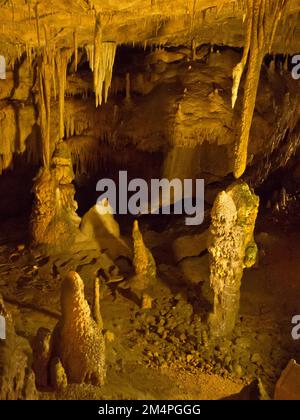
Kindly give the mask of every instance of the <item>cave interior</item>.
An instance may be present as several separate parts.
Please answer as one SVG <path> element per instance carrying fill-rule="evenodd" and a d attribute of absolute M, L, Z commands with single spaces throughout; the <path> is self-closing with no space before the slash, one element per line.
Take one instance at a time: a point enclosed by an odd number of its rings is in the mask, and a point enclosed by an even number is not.
<path fill-rule="evenodd" d="M 0 399 L 166 399 L 195 400 L 228 399 L 300 399 L 300 294 L 300 64 L 300 0 L 13 0 L 0 3 Z M 150 212 L 148 203 L 153 179 L 183 183 L 191 179 L 191 202 L 196 203 L 197 180 L 204 180 L 201 223 L 187 224 L 187 214 L 174 211 L 178 202 L 172 187 L 164 208 L 164 192 L 160 192 Z M 127 205 L 138 190 L 130 187 L 138 180 L 149 192 L 135 200 L 137 213 L 129 212 Z M 117 189 L 114 200 L 107 200 L 98 180 L 109 180 Z M 127 196 L 126 211 L 119 211 L 124 202 L 124 188 Z"/>

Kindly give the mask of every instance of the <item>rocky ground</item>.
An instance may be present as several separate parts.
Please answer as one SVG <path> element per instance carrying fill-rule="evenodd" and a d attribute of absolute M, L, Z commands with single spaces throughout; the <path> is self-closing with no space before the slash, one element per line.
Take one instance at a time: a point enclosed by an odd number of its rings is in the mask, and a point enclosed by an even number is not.
<path fill-rule="evenodd" d="M 89 386 L 69 385 L 65 391 L 56 394 L 49 390 L 41 390 L 40 398 L 140 398 L 219 399 L 239 394 L 238 398 L 255 398 L 254 394 L 241 390 L 258 377 L 271 397 L 277 379 L 290 358 L 300 361 L 300 343 L 291 339 L 292 316 L 300 313 L 300 294 L 297 274 L 300 268 L 300 250 L 297 245 L 300 239 L 300 226 L 294 204 L 289 218 L 285 212 L 262 211 L 257 222 L 256 237 L 259 248 L 259 260 L 255 268 L 245 271 L 242 285 L 240 316 L 231 339 L 211 343 L 206 327 L 206 319 L 211 307 L 211 295 L 208 284 L 206 251 L 199 248 L 197 255 L 174 258 L 172 251 L 175 239 L 186 234 L 185 229 L 177 219 L 167 226 L 163 224 L 155 230 L 150 220 L 140 221 L 146 244 L 151 248 L 157 262 L 159 277 L 151 292 L 153 299 L 152 309 L 141 310 L 129 290 L 121 283 L 106 281 L 101 286 L 101 307 L 107 344 L 107 356 L 108 374 L 107 383 L 102 389 Z M 103 253 L 100 257 L 90 251 L 80 250 L 75 254 L 49 257 L 31 253 L 24 243 L 24 228 L 26 222 L 10 220 L 1 228 L 0 267 L 0 289 L 8 307 L 13 313 L 17 333 L 31 342 L 38 328 L 42 326 L 52 329 L 58 320 L 60 312 L 59 300 L 61 279 L 66 271 L 73 269 L 79 272 L 85 282 L 86 295 L 91 304 L 93 280 L 101 266 L 108 272 L 114 269 L 112 262 Z M 125 277 L 130 271 L 130 261 L 124 257 L 116 261 Z"/>

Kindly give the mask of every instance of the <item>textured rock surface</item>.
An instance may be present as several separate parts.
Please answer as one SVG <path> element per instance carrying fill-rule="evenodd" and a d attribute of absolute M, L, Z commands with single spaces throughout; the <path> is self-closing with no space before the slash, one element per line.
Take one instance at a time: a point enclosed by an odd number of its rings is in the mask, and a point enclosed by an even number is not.
<path fill-rule="evenodd" d="M 52 160 L 52 165 L 51 169 L 41 169 L 36 179 L 33 190 L 35 194 L 35 202 L 31 218 L 31 229 L 32 245 L 42 247 L 49 252 L 58 252 L 64 250 L 66 246 L 73 244 L 79 233 L 79 228 L 80 218 L 76 215 L 77 204 L 74 199 L 75 190 L 72 181 L 74 177 L 71 160 L 67 146 L 62 142 L 55 150 Z"/>
<path fill-rule="evenodd" d="M 79 46 L 93 43 L 95 20 L 96 13 L 102 13 L 103 39 L 108 40 L 113 40 L 118 43 L 137 42 L 151 42 L 158 45 L 166 42 L 188 44 L 193 40 L 196 46 L 199 39 L 208 44 L 213 38 L 215 43 L 240 46 L 244 39 L 245 33 L 245 27 L 243 21 L 246 5 L 237 1 L 227 2 L 220 0 L 202 0 L 195 2 L 191 0 L 159 0 L 155 1 L 139 0 L 97 0 L 89 1 L 81 0 L 76 2 L 55 0 L 51 2 L 41 1 L 37 6 L 31 3 L 25 4 L 20 0 L 15 0 L 13 8 L 5 2 L 1 9 L 4 25 L 2 29 L 1 44 L 10 43 L 6 46 L 8 52 L 12 47 L 18 52 L 32 47 L 43 46 L 47 42 L 54 42 L 61 47 L 73 47 L 75 43 Z M 279 48 L 288 29 L 282 26 L 275 40 L 275 47 Z M 299 10 L 299 4 L 296 0 L 292 0 L 289 14 L 292 18 Z M 291 40 L 291 44 L 286 45 L 287 49 L 296 49 L 298 30 Z M 31 24 L 35 20 L 37 25 Z M 45 24 L 46 30 L 42 30 Z M 76 36 L 74 41 L 74 31 Z"/>
<path fill-rule="evenodd" d="M 240 289 L 244 266 L 249 267 L 255 263 L 256 255 L 256 246 L 253 239 L 253 232 L 258 209 L 258 205 L 259 199 L 249 188 L 247 184 L 243 183 L 236 183 L 231 186 L 225 191 L 221 192 L 216 199 L 212 211 L 212 221 L 209 234 L 208 243 L 208 248 L 210 255 L 210 282 L 214 295 L 213 312 L 210 316 L 210 328 L 212 336 L 224 337 L 232 333 L 238 315 L 240 300 Z"/>
<path fill-rule="evenodd" d="M 178 238 L 173 242 L 172 246 L 174 254 L 175 260 L 179 261 L 186 257 L 199 256 L 202 252 L 206 250 L 207 246 L 207 236 L 208 232 L 206 231 L 200 234 L 182 236 Z"/>
<path fill-rule="evenodd" d="M 49 364 L 51 356 L 52 349 L 51 336 L 51 331 L 46 328 L 41 327 L 38 330 L 36 335 L 32 346 L 33 350 L 33 362 L 32 367 L 35 373 L 36 381 L 36 386 L 46 388 L 49 384 Z"/>
<path fill-rule="evenodd" d="M 109 212 L 106 213 L 106 206 L 96 204 L 82 217 L 80 229 L 84 236 L 94 241 L 100 250 L 107 250 L 108 254 L 114 259 L 120 256 L 131 256 L 131 250 L 121 237 L 120 230 L 118 223 L 114 218 L 111 207 Z"/>
<path fill-rule="evenodd" d="M 138 221 L 134 220 L 132 235 L 133 240 L 134 252 L 133 264 L 135 272 L 135 276 L 131 278 L 129 284 L 131 289 L 136 292 L 141 292 L 154 285 L 156 277 L 156 266 L 155 261 L 150 251 L 144 243 L 142 235 L 139 229 Z"/>
<path fill-rule="evenodd" d="M 299 143 L 295 128 L 300 113 L 294 103 L 296 84 L 291 78 L 288 60 L 284 59 L 274 73 L 275 57 L 271 57 L 272 69 L 266 73 L 265 65 L 261 66 L 262 54 L 256 59 L 257 45 L 249 35 L 252 1 L 165 1 L 106 1 L 50 2 L 42 1 L 35 5 L 17 0 L 12 5 L 6 2 L 1 6 L 2 34 L 0 42 L 0 53 L 5 56 L 7 65 L 7 80 L 0 80 L 1 113 L 0 120 L 5 141 L 0 146 L 0 171 L 16 167 L 16 156 L 24 157 L 27 163 L 49 165 L 55 145 L 62 137 L 68 139 L 76 168 L 82 176 L 107 165 L 107 142 L 120 148 L 122 154 L 113 158 L 134 167 L 131 146 L 137 156 L 142 152 L 163 154 L 163 175 L 184 177 L 188 171 L 195 177 L 201 172 L 209 181 L 233 172 L 235 159 L 235 173 L 239 175 L 242 171 L 237 168 L 254 163 L 253 177 L 260 183 L 272 169 L 270 154 L 277 165 L 284 165 Z M 261 51 L 286 55 L 296 53 L 299 42 L 299 1 L 290 0 L 280 19 L 280 12 L 265 13 L 267 25 Z M 249 60 L 250 73 L 246 86 L 241 82 L 240 91 L 258 91 L 258 97 L 246 94 L 245 98 L 252 98 L 249 117 L 243 117 L 241 95 L 235 95 L 235 109 L 231 110 L 232 100 L 232 77 L 238 63 L 244 63 L 250 48 L 251 52 Z M 232 50 L 228 53 L 218 45 L 233 47 L 244 47 L 245 55 Z M 246 141 L 236 142 L 241 129 L 246 132 Z M 285 130 L 289 130 L 292 147 L 284 142 Z M 96 109 L 94 94 L 98 103 L 103 98 L 106 103 Z M 272 153 L 277 146 L 285 150 L 276 156 Z M 280 93 L 261 92 L 268 87 L 277 91 L 277 85 Z M 135 54 L 123 52 L 131 44 Z M 259 73 L 264 82 L 264 89 L 258 82 Z M 248 129 L 240 128 L 241 117 Z M 234 144 L 238 152 L 234 156 Z M 261 3 L 255 0 L 255 7 Z M 253 81 L 255 89 L 250 88 Z"/>
<path fill-rule="evenodd" d="M 105 344 L 102 332 L 92 317 L 90 308 L 84 296 L 84 284 L 79 275 L 75 272 L 69 272 L 62 285 L 61 296 L 61 302 L 62 316 L 54 331 L 54 345 L 53 356 L 59 358 L 67 376 L 68 383 L 91 383 L 95 385 L 103 385 L 106 373 L 105 362 Z"/>
<path fill-rule="evenodd" d="M 37 399 L 38 395 L 35 386 L 35 377 L 31 367 L 31 349 L 28 341 L 22 337 L 18 336 L 15 331 L 11 314 L 6 311 L 1 295 L 0 296 L 0 314 L 4 316 L 6 320 L 6 340 L 0 340 L 0 400 L 12 400 L 33 399 Z"/>

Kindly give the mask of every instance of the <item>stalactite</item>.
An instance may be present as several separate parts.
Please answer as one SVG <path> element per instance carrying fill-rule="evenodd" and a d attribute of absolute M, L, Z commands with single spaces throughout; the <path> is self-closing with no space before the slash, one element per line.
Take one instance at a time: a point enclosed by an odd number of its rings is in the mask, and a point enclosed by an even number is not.
<path fill-rule="evenodd" d="M 238 93 L 241 78 L 248 58 L 251 41 L 251 35 L 253 15 L 253 0 L 249 0 L 247 4 L 247 24 L 246 39 L 244 48 L 243 53 L 242 60 L 234 67 L 232 77 L 233 75 L 232 98 L 232 108 L 234 108 Z"/>
<path fill-rule="evenodd" d="M 57 75 L 58 85 L 59 107 L 59 135 L 61 139 L 64 137 L 64 113 L 65 95 L 66 81 L 67 69 L 67 65 L 71 55 L 70 50 L 62 50 L 58 51 L 55 57 Z"/>
<path fill-rule="evenodd" d="M 233 78 L 234 78 L 232 103 L 235 103 L 239 82 L 243 72 L 246 62 L 248 66 L 245 83 L 242 112 L 242 117 L 240 135 L 235 148 L 234 176 L 238 178 L 244 173 L 247 163 L 247 153 L 250 131 L 255 105 L 261 67 L 263 60 L 265 54 L 270 51 L 277 26 L 284 10 L 289 2 L 289 0 L 248 0 L 248 8 L 247 39 L 244 54 L 241 62 L 234 70 Z"/>
<path fill-rule="evenodd" d="M 39 15 L 38 4 L 40 3 L 36 3 L 35 8 L 35 13 L 36 25 L 37 35 L 38 43 L 39 47 L 41 45 L 40 42 L 40 30 Z"/>
<path fill-rule="evenodd" d="M 73 34 L 74 48 L 74 62 L 75 72 L 77 72 L 78 60 L 78 46 L 77 31 L 75 30 Z"/>
<path fill-rule="evenodd" d="M 94 45 L 91 45 L 89 44 L 85 46 L 86 54 L 87 54 L 87 58 L 89 62 L 89 64 L 91 71 L 94 71 Z"/>
<path fill-rule="evenodd" d="M 52 78 L 53 90 L 54 98 L 56 101 L 57 97 L 57 93 L 56 78 L 56 64 L 55 59 L 53 56 L 52 63 Z"/>
<path fill-rule="evenodd" d="M 104 102 L 107 102 L 108 92 L 111 83 L 114 61 L 116 50 L 116 44 L 112 42 L 102 42 L 102 35 L 100 14 L 98 14 L 96 18 L 95 30 L 94 39 L 94 58 L 93 63 L 94 83 L 94 87 L 96 102 L 96 107 L 102 104 L 103 97 L 104 97 Z"/>
<path fill-rule="evenodd" d="M 39 58 L 38 66 L 39 96 L 38 100 L 40 124 L 42 140 L 42 153 L 43 163 L 44 167 L 48 168 L 50 163 L 50 113 L 51 91 L 51 82 L 52 78 L 51 74 L 52 66 L 51 62 L 53 60 L 45 49 Z"/>

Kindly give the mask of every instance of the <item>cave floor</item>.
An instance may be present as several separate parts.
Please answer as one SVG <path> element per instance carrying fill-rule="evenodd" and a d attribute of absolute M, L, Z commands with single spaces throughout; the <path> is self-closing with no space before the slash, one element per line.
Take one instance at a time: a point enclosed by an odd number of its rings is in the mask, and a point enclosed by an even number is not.
<path fill-rule="evenodd" d="M 291 339 L 292 316 L 300 313 L 299 273 L 300 269 L 300 230 L 298 221 L 291 223 L 286 215 L 259 214 L 256 231 L 256 240 L 259 246 L 259 260 L 256 266 L 244 272 L 241 294 L 240 315 L 232 339 L 212 344 L 206 337 L 205 320 L 210 308 L 210 297 L 206 281 L 196 281 L 185 278 L 180 266 L 171 261 L 168 240 L 178 234 L 177 225 L 165 231 L 153 232 L 147 223 L 140 223 L 146 244 L 151 248 L 157 262 L 159 277 L 152 291 L 153 309 L 141 310 L 127 290 L 118 284 L 103 284 L 101 290 L 101 306 L 107 345 L 107 382 L 103 389 L 87 385 L 69 385 L 63 392 L 41 391 L 39 397 L 49 399 L 190 399 L 253 398 L 243 388 L 256 378 L 260 378 L 269 395 L 273 395 L 275 382 L 291 357 L 300 362 L 300 343 Z M 10 220 L 0 227 L 0 289 L 8 308 L 13 314 L 17 333 L 25 337 L 31 342 L 39 326 L 53 329 L 60 315 L 60 285 L 63 272 L 72 269 L 77 270 L 85 282 L 86 297 L 91 304 L 93 280 L 99 267 L 99 259 L 94 251 L 81 250 L 76 253 L 50 257 L 31 253 L 24 243 L 26 220 Z M 120 264 L 121 271 L 125 272 L 128 262 L 125 258 Z M 196 257 L 198 266 L 208 260 L 201 256 Z"/>

